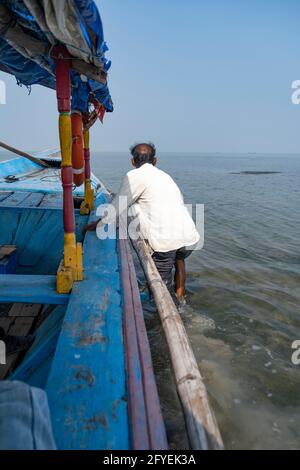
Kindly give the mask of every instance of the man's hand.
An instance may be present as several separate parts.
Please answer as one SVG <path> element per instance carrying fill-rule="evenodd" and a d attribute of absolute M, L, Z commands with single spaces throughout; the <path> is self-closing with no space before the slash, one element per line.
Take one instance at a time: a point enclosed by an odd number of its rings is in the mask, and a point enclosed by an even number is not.
<path fill-rule="evenodd" d="M 84 226 L 82 230 L 82 233 L 85 237 L 86 232 L 91 231 L 96 231 L 97 226 L 98 224 L 101 220 L 101 218 L 96 221 L 92 222 L 91 223 Z"/>

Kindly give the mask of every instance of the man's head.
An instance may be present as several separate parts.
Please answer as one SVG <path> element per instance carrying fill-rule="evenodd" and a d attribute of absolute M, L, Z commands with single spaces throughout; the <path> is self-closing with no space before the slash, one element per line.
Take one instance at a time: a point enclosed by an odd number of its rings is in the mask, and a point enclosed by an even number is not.
<path fill-rule="evenodd" d="M 141 167 L 144 163 L 149 163 L 155 166 L 157 162 L 156 153 L 156 148 L 154 144 L 150 143 L 141 143 L 133 146 L 130 150 L 132 157 L 132 162 L 133 166 L 137 168 Z"/>

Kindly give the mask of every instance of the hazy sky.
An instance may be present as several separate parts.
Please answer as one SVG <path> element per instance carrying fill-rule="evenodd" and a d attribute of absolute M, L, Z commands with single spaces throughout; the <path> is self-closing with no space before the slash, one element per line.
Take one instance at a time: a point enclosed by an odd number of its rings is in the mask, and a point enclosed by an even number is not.
<path fill-rule="evenodd" d="M 96 125 L 93 131 L 92 146 L 94 150 L 117 151 L 127 150 L 130 144 L 139 140 L 153 140 L 161 151 L 238 152 L 299 152 L 300 107 L 291 103 L 291 82 L 300 78 L 299 34 L 300 1 L 293 0 L 97 0 L 110 50 L 107 55 L 113 62 L 110 74 L 110 86 L 116 112 L 107 116 L 104 126 Z M 7 83 L 7 104 L 0 106 L 1 131 L 0 139 L 26 149 L 35 150 L 58 146 L 57 117 L 55 93 L 37 86 L 33 87 L 30 97 L 25 87 L 19 89 L 14 79 L 0 73 Z"/>

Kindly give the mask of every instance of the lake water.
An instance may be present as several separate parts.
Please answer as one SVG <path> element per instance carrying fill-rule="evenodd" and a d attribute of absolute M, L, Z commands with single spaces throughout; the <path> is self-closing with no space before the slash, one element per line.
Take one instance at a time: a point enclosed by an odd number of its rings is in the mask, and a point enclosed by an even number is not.
<path fill-rule="evenodd" d="M 203 249 L 193 254 L 187 261 L 188 278 L 187 283 L 188 303 L 181 313 L 212 402 L 225 444 L 228 449 L 300 449 L 300 367 L 291 363 L 291 343 L 300 337 L 300 156 L 251 154 L 247 155 L 200 154 L 196 155 L 163 154 L 159 159 L 159 167 L 168 172 L 180 186 L 187 203 L 205 203 L 205 243 Z M 162 405 L 171 446 L 178 449 L 187 448 L 183 420 L 171 373 L 167 350 L 157 314 L 145 310 L 145 314 Z M 93 154 L 92 169 L 114 192 L 118 189 L 122 177 L 129 168 L 129 157 L 125 154 Z M 268 171 L 279 172 L 272 174 L 237 174 L 246 171 Z"/>
<path fill-rule="evenodd" d="M 210 396 L 226 447 L 230 449 L 300 449 L 300 366 L 293 365 L 291 343 L 300 337 L 300 156 L 276 155 L 189 155 L 163 154 L 159 160 L 159 166 L 173 177 L 180 187 L 187 203 L 205 203 L 205 244 L 202 250 L 194 253 L 187 261 L 187 277 L 188 303 L 182 315 Z M 172 447 L 187 448 L 182 417 L 172 378 L 166 347 L 157 314 L 145 311 L 163 410 Z M 122 176 L 129 168 L 128 156 L 119 154 L 100 154 L 93 157 L 93 169 L 113 190 L 117 190 Z M 280 173 L 253 175 L 235 174 L 243 171 L 272 171 Z"/>

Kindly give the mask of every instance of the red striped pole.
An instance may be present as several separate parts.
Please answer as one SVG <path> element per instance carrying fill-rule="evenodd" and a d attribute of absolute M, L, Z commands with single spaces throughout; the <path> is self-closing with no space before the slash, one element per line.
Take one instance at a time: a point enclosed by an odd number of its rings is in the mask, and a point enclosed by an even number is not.
<path fill-rule="evenodd" d="M 70 110 L 71 112 L 71 90 L 70 67 L 70 57 L 67 49 L 63 46 L 56 46 L 53 52 L 56 65 L 56 89 L 59 117 L 59 130 L 62 162 L 61 169 L 61 173 L 63 192 L 63 213 L 64 235 L 64 259 L 59 268 L 57 278 L 57 289 L 59 293 L 68 293 L 72 288 L 74 280 L 82 280 L 82 249 L 80 244 L 76 244 L 74 207 L 72 190 L 73 186 L 72 149 L 72 132 Z"/>

